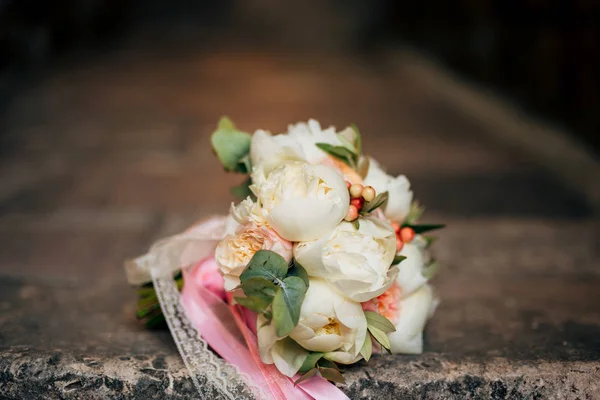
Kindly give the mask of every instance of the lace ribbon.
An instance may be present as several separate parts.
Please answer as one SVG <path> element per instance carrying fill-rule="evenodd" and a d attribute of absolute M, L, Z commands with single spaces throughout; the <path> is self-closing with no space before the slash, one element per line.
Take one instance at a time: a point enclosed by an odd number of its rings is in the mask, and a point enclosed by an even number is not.
<path fill-rule="evenodd" d="M 225 217 L 214 217 L 196 225 L 185 232 L 162 240 L 153 245 L 148 253 L 134 260 L 127 262 L 125 268 L 129 284 L 138 285 L 149 282 L 153 282 L 161 308 L 179 352 L 188 370 L 201 399 L 260 399 L 267 398 L 251 381 L 234 366 L 217 357 L 208 347 L 207 343 L 189 320 L 181 304 L 180 297 L 173 275 L 182 268 L 196 263 L 212 255 L 215 247 L 224 234 Z"/>
<path fill-rule="evenodd" d="M 215 247 L 224 235 L 226 217 L 215 217 L 198 224 L 181 234 L 164 239 L 153 245 L 147 254 L 125 264 L 129 283 L 137 285 L 152 281 L 168 325 L 179 352 L 188 370 L 201 399 L 252 399 L 303 400 L 314 399 L 347 400 L 348 396 L 321 377 L 316 376 L 296 386 L 291 379 L 281 374 L 274 365 L 263 364 L 260 359 L 255 334 L 241 317 L 239 310 L 200 285 L 194 285 L 193 279 L 187 279 L 189 267 L 200 268 L 214 261 L 213 255 Z M 173 277 L 180 269 L 184 270 L 184 288 L 181 294 Z M 220 358 L 209 349 L 209 345 L 225 359 Z M 250 319 L 255 324 L 256 315 Z"/>

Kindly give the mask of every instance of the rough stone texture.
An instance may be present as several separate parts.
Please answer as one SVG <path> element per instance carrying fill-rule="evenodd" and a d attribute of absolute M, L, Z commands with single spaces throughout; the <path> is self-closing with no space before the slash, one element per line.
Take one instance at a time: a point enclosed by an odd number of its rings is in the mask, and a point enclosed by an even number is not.
<path fill-rule="evenodd" d="M 427 220 L 449 223 L 435 247 L 444 268 L 435 281 L 442 303 L 426 331 L 425 355 L 377 357 L 370 364 L 347 368 L 345 390 L 351 398 L 511 399 L 566 398 L 600 398 L 600 312 L 599 227 L 586 203 L 528 160 L 483 139 L 481 127 L 472 125 L 425 91 L 426 86 L 379 61 L 371 63 L 349 58 L 307 59 L 237 51 L 165 53 L 139 50 L 106 54 L 54 70 L 46 79 L 14 99 L 4 118 L 0 162 L 0 271 L 0 399 L 180 399 L 193 397 L 194 390 L 167 331 L 147 331 L 133 319 L 135 295 L 125 283 L 121 260 L 142 253 L 154 239 L 176 232 L 202 216 L 225 211 L 230 198 L 228 189 L 241 178 L 223 174 L 209 147 L 207 138 L 220 115 L 227 113 L 244 129 L 263 127 L 282 132 L 289 122 L 315 117 L 327 124 L 357 123 L 367 139 L 365 148 L 393 172 L 408 174 L 418 198 L 428 206 Z"/>

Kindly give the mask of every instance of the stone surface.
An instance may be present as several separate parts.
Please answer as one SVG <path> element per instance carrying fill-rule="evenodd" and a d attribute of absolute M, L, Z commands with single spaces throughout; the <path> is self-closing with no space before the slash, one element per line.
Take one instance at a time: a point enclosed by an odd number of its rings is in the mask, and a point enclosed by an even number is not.
<path fill-rule="evenodd" d="M 224 50 L 207 54 L 194 50 L 161 58 L 162 53 L 139 50 L 109 53 L 54 70 L 47 78 L 15 99 L 5 114 L 0 157 L 0 331 L 0 399 L 180 399 L 194 397 L 193 387 L 168 332 L 144 330 L 133 317 L 135 294 L 125 283 L 121 260 L 142 253 L 155 239 L 178 231 L 202 216 L 225 211 L 231 199 L 228 189 L 241 178 L 223 173 L 209 147 L 208 137 L 220 115 L 227 113 L 247 131 L 260 127 L 282 132 L 288 123 L 313 117 L 340 127 L 355 121 L 367 139 L 365 148 L 393 172 L 407 174 L 419 199 L 428 206 L 427 220 L 448 223 L 434 249 L 444 268 L 434 283 L 443 302 L 426 330 L 425 355 L 377 357 L 368 364 L 348 368 L 342 389 L 353 399 L 429 398 L 433 399 L 494 398 L 598 398 L 600 394 L 600 228 L 586 202 L 527 159 L 486 141 L 481 128 L 452 113 L 444 103 L 428 95 L 427 87 L 379 61 L 371 63 L 349 58 L 321 58 L 317 64 L 302 58 Z"/>

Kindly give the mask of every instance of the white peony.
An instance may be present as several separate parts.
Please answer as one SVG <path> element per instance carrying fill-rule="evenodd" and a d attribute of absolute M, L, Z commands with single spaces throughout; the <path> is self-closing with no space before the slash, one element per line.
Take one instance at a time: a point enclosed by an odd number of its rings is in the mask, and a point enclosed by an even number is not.
<path fill-rule="evenodd" d="M 251 223 L 238 229 L 235 234 L 226 236 L 217 246 L 215 253 L 215 259 L 224 278 L 224 284 L 225 290 L 230 291 L 240 284 L 240 276 L 256 252 L 260 250 L 270 250 L 275 252 L 282 256 L 288 263 L 292 257 L 292 244 L 279 236 L 275 231 L 263 226 L 261 227 Z"/>
<path fill-rule="evenodd" d="M 405 243 L 402 249 L 398 254 L 407 258 L 398 265 L 399 273 L 396 281 L 401 289 L 402 293 L 402 297 L 408 296 L 429 281 L 423 274 L 426 263 L 430 261 L 430 257 L 426 249 L 426 243 L 421 235 L 417 235 L 410 243 Z"/>
<path fill-rule="evenodd" d="M 257 130 L 252 137 L 250 152 L 250 156 L 253 166 L 260 165 L 263 169 L 267 173 L 281 164 L 288 161 L 300 161 L 304 160 L 303 151 L 299 143 L 293 138 L 288 135 L 283 134 L 274 136 L 263 130 Z"/>
<path fill-rule="evenodd" d="M 351 364 L 362 358 L 359 353 L 366 338 L 367 330 L 367 322 L 360 303 L 351 300 L 341 295 L 324 280 L 312 277 L 301 309 L 299 323 L 290 334 L 290 337 L 307 350 L 324 353 L 327 359 L 345 364 Z"/>
<path fill-rule="evenodd" d="M 284 163 L 267 174 L 260 166 L 254 169 L 252 176 L 253 184 L 252 188 L 267 215 L 267 222 L 282 237 L 290 241 L 301 241 L 314 240 L 328 233 L 345 217 L 349 207 L 349 196 L 347 187 L 343 179 L 337 171 L 331 167 L 297 162 Z"/>
<path fill-rule="evenodd" d="M 369 168 L 367 175 L 364 180 L 364 185 L 368 185 L 373 187 L 377 193 L 388 192 L 389 198 L 383 210 L 385 216 L 390 219 L 397 222 L 402 222 L 409 213 L 413 197 L 413 193 L 410 189 L 410 184 L 407 178 L 403 175 L 394 178 L 385 172 L 377 161 L 370 157 Z"/>
<path fill-rule="evenodd" d="M 397 267 L 391 266 L 396 250 L 396 238 L 394 230 L 389 224 L 374 217 L 369 216 L 359 220 L 360 226 L 358 230 L 350 222 L 342 222 L 329 234 L 314 241 L 297 243 L 294 247 L 294 257 L 306 270 L 309 276 L 324 277 L 338 290 L 353 300 L 363 302 L 376 297 L 386 291 L 395 280 L 398 272 Z"/>
<path fill-rule="evenodd" d="M 258 314 L 257 319 L 257 339 L 261 361 L 266 364 L 274 364 L 281 373 L 289 377 L 293 377 L 299 370 L 309 353 L 308 351 L 289 338 L 281 338 L 276 335 L 275 327 L 273 322 L 269 323 L 262 314 Z"/>
<path fill-rule="evenodd" d="M 319 164 L 329 157 L 327 154 L 316 146 L 317 143 L 325 143 L 337 146 L 342 144 L 337 135 L 334 127 L 329 127 L 323 131 L 318 121 L 311 119 L 306 123 L 300 123 L 288 126 L 288 137 L 300 146 L 305 161 L 312 164 Z"/>
<path fill-rule="evenodd" d="M 423 350 L 423 330 L 427 321 L 432 315 L 438 302 L 434 300 L 433 290 L 430 285 L 426 284 L 408 297 L 400 300 L 398 307 L 399 312 L 397 320 L 395 324 L 396 331 L 388 334 L 391 344 L 391 349 L 392 353 L 412 354 L 420 354 Z"/>

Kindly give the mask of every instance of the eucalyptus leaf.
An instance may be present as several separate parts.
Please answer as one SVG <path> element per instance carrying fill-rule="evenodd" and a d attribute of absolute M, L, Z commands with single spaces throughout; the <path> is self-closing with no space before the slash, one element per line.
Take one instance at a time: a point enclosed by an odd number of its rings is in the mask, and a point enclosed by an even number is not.
<path fill-rule="evenodd" d="M 351 222 L 351 223 L 356 230 L 358 231 L 360 228 L 360 223 L 358 218 Z"/>
<path fill-rule="evenodd" d="M 327 380 L 338 383 L 345 383 L 345 380 L 341 373 L 336 369 L 332 368 L 325 368 L 319 367 L 319 372 L 323 378 L 327 379 Z"/>
<path fill-rule="evenodd" d="M 392 262 L 392 265 L 396 265 L 400 263 L 406 259 L 408 257 L 400 255 L 395 255 Z"/>
<path fill-rule="evenodd" d="M 294 385 L 297 385 L 315 376 L 318 371 L 318 369 L 316 368 L 312 368 L 302 375 L 299 379 L 294 382 Z"/>
<path fill-rule="evenodd" d="M 299 371 L 300 373 L 304 373 L 307 372 L 315 367 L 317 363 L 324 355 L 324 353 L 318 352 L 313 352 L 308 355 L 304 362 Z"/>
<path fill-rule="evenodd" d="M 370 360 L 372 353 L 372 348 L 373 346 L 370 334 L 367 333 L 365 340 L 362 347 L 360 351 L 360 353 L 367 362 Z"/>
<path fill-rule="evenodd" d="M 248 309 L 255 312 L 259 313 L 263 313 L 268 307 L 270 303 L 264 299 L 260 297 L 252 296 L 254 297 L 235 297 L 235 299 L 239 304 Z"/>
<path fill-rule="evenodd" d="M 396 331 L 396 329 L 392 322 L 391 322 L 385 317 L 375 312 L 371 311 L 365 311 L 365 316 L 367 321 L 367 325 L 369 328 L 373 327 L 378 329 L 384 332 L 392 332 Z"/>
<path fill-rule="evenodd" d="M 445 224 L 425 224 L 415 225 L 407 224 L 403 224 L 403 227 L 409 227 L 413 229 L 415 233 L 415 234 L 419 234 L 434 230 L 441 229 L 445 227 Z"/>
<path fill-rule="evenodd" d="M 286 278 L 280 283 L 280 287 L 275 296 L 272 304 L 273 320 L 275 324 L 276 332 L 277 336 L 282 337 L 287 336 L 294 328 L 297 324 L 299 319 L 301 307 L 307 288 L 301 277 L 291 276 Z"/>
<path fill-rule="evenodd" d="M 251 134 L 237 130 L 231 120 L 224 116 L 220 121 L 217 130 L 211 135 L 211 144 L 217 156 L 227 171 L 244 172 L 249 172 L 244 158 L 248 156 L 250 150 L 251 138 Z"/>
<path fill-rule="evenodd" d="M 307 273 L 303 266 L 294 259 L 293 262 L 292 266 L 288 271 L 287 275 L 290 276 L 295 276 L 301 278 L 304 282 L 307 288 L 308 288 L 309 284 L 309 278 Z"/>
<path fill-rule="evenodd" d="M 278 289 L 278 286 L 270 280 L 265 278 L 257 277 L 246 279 L 240 286 L 241 288 L 248 297 L 257 297 L 262 299 L 269 304 L 271 303 Z"/>
<path fill-rule="evenodd" d="M 392 349 L 391 348 L 391 343 L 387 334 L 383 331 L 373 326 L 368 326 L 368 329 L 371 334 L 372 335 L 374 340 L 379 343 L 382 347 L 388 350 Z"/>
<path fill-rule="evenodd" d="M 288 269 L 288 264 L 282 256 L 270 250 L 259 250 L 254 255 L 250 261 L 245 271 L 241 274 L 240 279 L 242 283 L 251 278 L 263 278 L 279 284 L 283 280 L 287 273 Z"/>

